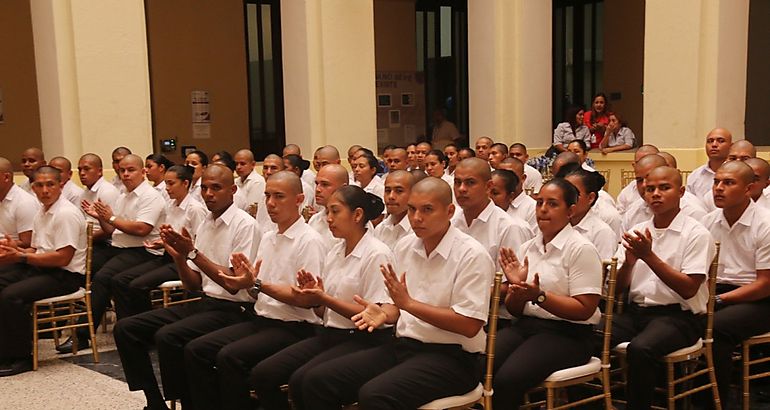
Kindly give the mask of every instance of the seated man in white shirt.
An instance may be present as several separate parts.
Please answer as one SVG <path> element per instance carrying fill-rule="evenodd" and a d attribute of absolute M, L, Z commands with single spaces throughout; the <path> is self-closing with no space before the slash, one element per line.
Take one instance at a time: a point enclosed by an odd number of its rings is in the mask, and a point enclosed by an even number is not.
<path fill-rule="evenodd" d="M 491 138 L 486 136 L 482 136 L 476 140 L 475 147 L 475 156 L 486 161 L 488 161 L 490 147 L 495 143 Z"/>
<path fill-rule="evenodd" d="M 93 253 L 92 272 L 98 271 L 109 258 L 108 248 L 111 234 L 100 228 L 98 220 L 90 216 L 86 211 L 89 211 L 92 204 L 98 201 L 111 207 L 115 206 L 117 200 L 120 195 L 120 191 L 112 184 L 107 181 L 103 178 L 103 167 L 101 158 L 97 155 L 92 153 L 87 153 L 80 158 L 78 164 L 78 176 L 82 184 L 85 188 L 82 193 L 79 205 L 84 213 L 87 221 L 94 222 L 93 245 Z"/>
<path fill-rule="evenodd" d="M 407 153 L 404 148 L 397 147 L 392 149 L 386 163 L 388 167 L 390 173 L 398 170 L 407 170 L 408 166 L 408 162 Z"/>
<path fill-rule="evenodd" d="M 757 151 L 755 146 L 749 141 L 744 139 L 733 142 L 730 147 L 726 161 L 733 161 L 735 160 L 744 161 L 750 158 L 757 158 Z"/>
<path fill-rule="evenodd" d="M 375 228 L 374 235 L 391 249 L 395 247 L 399 240 L 412 232 L 407 215 L 407 210 L 408 200 L 413 184 L 415 184 L 415 177 L 407 171 L 401 170 L 396 170 L 389 173 L 385 181 L 385 204 L 387 212 L 389 216 Z"/>
<path fill-rule="evenodd" d="M 524 165 L 525 174 L 527 175 L 524 188 L 533 190 L 533 193 L 538 193 L 543 183 L 542 176 L 538 170 L 526 163 L 529 158 L 526 146 L 521 143 L 515 143 L 510 146 L 509 155 L 514 158 L 519 159 Z"/>
<path fill-rule="evenodd" d="M 151 243 L 159 238 L 159 229 L 164 220 L 165 210 L 165 202 L 162 197 L 145 179 L 145 169 L 141 157 L 129 153 L 120 161 L 119 169 L 125 190 L 119 197 L 114 208 L 98 200 L 86 208 L 87 213 L 98 220 L 102 231 L 112 235 L 111 246 L 104 249 L 108 259 L 92 277 L 91 295 L 94 326 L 98 327 L 111 300 L 114 285 L 113 278 L 136 266 L 154 259 L 161 258 L 162 250 L 149 249 L 144 246 L 145 241 Z M 88 348 L 87 330 L 81 327 L 78 331 L 78 350 Z M 72 337 L 56 349 L 61 353 L 68 353 L 72 351 Z M 123 314 L 120 310 L 117 312 L 119 320 Z M 142 272 L 133 272 L 138 276 Z"/>
<path fill-rule="evenodd" d="M 527 222 L 533 232 L 537 230 L 537 225 L 535 211 L 536 201 L 524 191 L 524 184 L 527 177 L 524 171 L 524 164 L 516 158 L 509 157 L 502 161 L 499 169 L 513 172 L 517 178 L 515 181 L 501 181 L 500 178 L 502 175 L 495 176 L 493 172 L 492 183 L 496 190 L 502 190 L 506 191 L 510 188 L 509 184 L 514 183 L 514 190 L 509 193 L 512 199 L 504 209 L 509 215 L 519 218 Z M 505 182 L 501 186 L 500 182 Z M 503 205 L 500 202 L 498 206 Z"/>
<path fill-rule="evenodd" d="M 732 134 L 728 130 L 721 128 L 716 128 L 709 132 L 705 141 L 705 150 L 708 157 L 708 162 L 692 171 L 687 180 L 687 191 L 702 199 L 706 195 L 710 195 L 714 176 L 716 171 L 727 159 L 732 142 Z"/>
<path fill-rule="evenodd" d="M 113 150 L 111 155 L 112 159 L 112 165 L 115 175 L 111 182 L 121 193 L 125 191 L 125 187 L 122 180 L 120 175 L 119 168 L 120 163 L 125 156 L 133 154 L 129 148 L 123 146 L 119 146 Z"/>
<path fill-rule="evenodd" d="M 313 324 L 319 324 L 320 320 L 306 304 L 302 295 L 292 290 L 297 284 L 297 273 L 301 270 L 320 273 L 328 249 L 321 236 L 306 224 L 299 212 L 299 205 L 304 201 L 300 177 L 288 172 L 278 172 L 268 179 L 265 194 L 270 216 L 279 229 L 267 233 L 258 249 L 254 265 L 242 255 L 232 255 L 233 272 L 221 273 L 226 288 L 231 292 L 246 290 L 257 301 L 243 321 L 199 337 L 189 342 L 185 348 L 185 363 L 192 396 L 196 408 L 206 409 L 223 408 L 249 408 L 250 400 L 247 381 L 250 370 L 262 360 L 290 345 L 313 335 Z"/>
<path fill-rule="evenodd" d="M 508 147 L 506 144 L 497 142 L 492 145 L 489 150 L 488 160 L 490 168 L 494 170 L 499 169 L 502 161 L 508 157 Z"/>
<path fill-rule="evenodd" d="M 21 156 L 21 166 L 23 174 L 28 178 L 19 186 L 24 190 L 34 196 L 31 186 L 34 176 L 34 171 L 40 167 L 46 165 L 46 161 L 42 150 L 35 147 L 25 149 Z"/>
<path fill-rule="evenodd" d="M 330 248 L 337 240 L 330 231 L 328 226 L 326 204 L 336 189 L 344 185 L 347 185 L 349 181 L 347 171 L 341 164 L 328 164 L 319 170 L 316 176 L 315 195 L 316 201 L 320 206 L 324 207 L 322 211 L 313 215 L 308 222 L 311 227 L 318 232 Z"/>
<path fill-rule="evenodd" d="M 235 184 L 242 193 L 249 207 L 247 212 L 255 215 L 259 206 L 264 200 L 264 196 L 265 180 L 263 176 L 256 172 L 255 168 L 256 162 L 252 152 L 247 149 L 243 149 L 236 152 L 234 158 L 236 175 Z"/>
<path fill-rule="evenodd" d="M 470 158 L 460 162 L 455 170 L 454 193 L 459 207 L 451 221 L 453 226 L 477 240 L 488 252 L 492 260 L 497 260 L 499 249 L 503 247 L 519 250 L 522 244 L 533 237 L 532 231 L 527 222 L 519 218 L 513 218 L 497 206 L 489 198 L 488 194 L 491 187 L 491 174 L 488 164 L 478 158 Z"/>
<path fill-rule="evenodd" d="M 619 270 L 617 286 L 620 292 L 628 292 L 630 302 L 626 310 L 614 319 L 612 333 L 612 345 L 630 341 L 627 349 L 628 371 L 628 403 L 630 409 L 650 409 L 654 391 L 656 367 L 650 364 L 667 354 L 693 344 L 703 335 L 703 323 L 697 315 L 705 313 L 708 296 L 707 275 L 714 252 L 713 241 L 708 231 L 696 220 L 684 214 L 679 207 L 679 201 L 684 192 L 679 171 L 663 165 L 651 171 L 644 179 L 644 198 L 653 211 L 653 217 L 634 226 L 623 235 L 623 248 L 618 253 L 626 255 Z"/>
<path fill-rule="evenodd" d="M 187 342 L 197 337 L 242 321 L 255 300 L 244 290 L 238 291 L 230 289 L 220 277 L 220 273 L 231 270 L 230 258 L 233 253 L 241 253 L 252 259 L 256 253 L 254 242 L 256 227 L 255 220 L 245 212 L 233 205 L 233 195 L 237 188 L 234 184 L 232 172 L 224 166 L 213 164 L 205 169 L 202 176 L 201 192 L 210 213 L 200 226 L 194 241 L 188 233 L 175 231 L 168 225 L 163 225 L 161 237 L 166 250 L 174 261 L 185 289 L 205 293 L 201 301 L 157 309 L 123 319 L 117 322 L 114 332 L 115 340 L 130 391 L 144 390 L 148 409 L 166 409 L 164 398 L 160 391 L 155 377 L 149 352 L 153 345 L 157 346 L 162 383 L 167 400 L 181 399 L 183 408 L 194 408 L 187 385 L 183 350 Z"/>
<path fill-rule="evenodd" d="M 296 155 L 300 157 L 300 159 L 304 159 L 302 156 L 300 147 L 296 144 L 287 144 L 283 149 L 282 153 L 282 157 L 285 158 L 289 155 Z M 314 186 L 315 173 L 309 169 L 305 169 L 301 176 L 302 181 L 310 186 Z"/>
<path fill-rule="evenodd" d="M 483 327 L 487 317 L 494 264 L 485 249 L 470 237 L 451 226 L 450 219 L 454 212 L 451 190 L 446 182 L 434 177 L 428 177 L 415 185 L 410 196 L 408 216 L 415 233 L 401 240 L 395 248 L 395 266 L 381 267 L 389 294 L 395 306 L 371 304 L 360 315 L 359 328 L 373 330 L 387 323 L 396 323 L 396 339 L 393 343 L 347 355 L 318 365 L 305 374 L 302 393 L 304 403 L 311 403 L 314 410 L 339 409 L 341 405 L 357 401 L 361 408 L 393 408 L 396 402 L 400 408 L 414 409 L 437 398 L 465 394 L 478 386 L 481 370 L 479 355 L 484 350 L 485 334 Z"/>
<path fill-rule="evenodd" d="M 34 171 L 32 187 L 43 208 L 35 215 L 31 247 L 20 247 L 5 240 L 0 241 L 0 318 L 0 377 L 13 375 L 32 369 L 32 347 L 30 341 L 32 337 L 32 323 L 30 319 L 31 303 L 40 299 L 71 293 L 84 285 L 86 242 L 85 220 L 80 210 L 62 196 L 59 170 L 49 166 L 41 166 Z"/>
<path fill-rule="evenodd" d="M 59 156 L 53 158 L 49 161 L 49 165 L 57 169 L 61 172 L 61 176 L 63 185 L 62 193 L 66 199 L 75 205 L 79 208 L 81 199 L 83 192 L 83 188 L 79 187 L 71 180 L 72 174 L 72 164 L 67 158 Z"/>
<path fill-rule="evenodd" d="M 622 216 L 632 203 L 636 201 L 638 197 L 636 180 L 633 180 L 625 186 L 617 196 L 616 205 L 618 211 Z M 634 155 L 634 161 L 631 168 L 635 168 L 636 163 L 642 158 L 648 155 L 659 153 L 659 149 L 653 145 L 649 144 L 644 144 L 637 149 Z"/>
<path fill-rule="evenodd" d="M 623 216 L 623 230 L 627 231 L 635 225 L 651 218 L 654 212 L 645 199 L 645 189 L 644 185 L 646 175 L 654 169 L 661 166 L 667 166 L 665 159 L 657 154 L 645 156 L 635 164 L 635 171 L 638 196 L 637 200 L 633 202 Z M 685 191 L 679 201 L 679 207 L 684 214 L 700 221 L 707 213 L 697 198 Z"/>
<path fill-rule="evenodd" d="M 13 179 L 13 167 L 10 161 L 0 156 L 0 236 L 6 240 L 11 240 L 16 245 L 23 248 L 28 248 L 31 243 L 33 225 L 35 216 L 39 208 L 39 203 L 37 199 L 16 185 Z"/>
<path fill-rule="evenodd" d="M 714 363 L 720 395 L 723 405 L 728 403 L 732 369 L 732 353 L 736 346 L 752 336 L 770 331 L 770 323 L 766 319 L 770 314 L 770 211 L 755 204 L 751 197 L 754 174 L 748 165 L 739 161 L 727 161 L 715 173 L 713 189 L 717 210 L 709 214 L 703 222 L 715 240 L 721 243 L 720 262 L 721 269 L 717 278 L 714 323 Z"/>

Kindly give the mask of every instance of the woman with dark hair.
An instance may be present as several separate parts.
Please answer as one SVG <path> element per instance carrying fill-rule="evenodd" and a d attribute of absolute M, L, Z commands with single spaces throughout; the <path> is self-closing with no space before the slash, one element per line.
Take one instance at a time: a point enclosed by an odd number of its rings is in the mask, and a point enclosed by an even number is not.
<path fill-rule="evenodd" d="M 448 163 L 445 172 L 449 175 L 453 176 L 455 168 L 460 159 L 458 153 L 459 155 L 459 149 L 457 145 L 453 143 L 444 146 L 444 154 L 448 161 Z"/>
<path fill-rule="evenodd" d="M 233 156 L 230 152 L 223 150 L 224 151 L 219 151 L 213 154 L 210 159 L 210 163 L 220 163 L 226 166 L 234 171 L 236 167 L 236 163 Z"/>
<path fill-rule="evenodd" d="M 559 153 L 566 151 L 568 144 L 574 140 L 582 140 L 587 144 L 591 144 L 591 133 L 588 128 L 583 122 L 585 112 L 583 108 L 579 106 L 571 106 L 566 110 L 565 121 L 558 124 L 553 133 L 553 148 Z"/>
<path fill-rule="evenodd" d="M 209 157 L 202 151 L 198 150 L 194 150 L 187 154 L 184 165 L 192 167 L 194 169 L 193 178 L 189 188 L 190 192 L 191 198 L 202 203 L 204 203 L 201 193 L 201 177 L 205 168 L 209 165 Z"/>
<path fill-rule="evenodd" d="M 606 96 L 602 91 L 593 96 L 591 110 L 584 114 L 584 123 L 593 135 L 591 142 L 591 148 L 598 148 L 604 137 L 606 128 L 609 122 L 609 104 Z"/>
<path fill-rule="evenodd" d="M 434 149 L 434 150 L 429 151 L 424 160 L 425 166 L 425 171 L 428 176 L 432 176 L 443 180 L 453 187 L 454 183 L 454 177 L 446 173 L 445 170 L 449 163 L 449 161 L 442 151 Z"/>
<path fill-rule="evenodd" d="M 375 237 L 373 231 L 367 228 L 369 222 L 379 217 L 385 206 L 380 198 L 356 186 L 348 185 L 337 189 L 327 203 L 327 221 L 332 234 L 341 240 L 328 253 L 321 272 L 315 278 L 312 272 L 301 271 L 296 275 L 300 286 L 294 291 L 303 293 L 313 300 L 315 314 L 323 320 L 323 327 L 318 329 L 316 336 L 294 344 L 264 360 L 252 369 L 249 379 L 250 387 L 256 390 L 262 407 L 272 409 L 289 409 L 288 402 L 280 390 L 281 386 L 288 383 L 293 406 L 298 409 L 313 408 L 313 403 L 303 403 L 302 390 L 305 374 L 314 367 L 329 360 L 384 343 L 392 337 L 391 328 L 378 329 L 371 333 L 365 330 L 359 330 L 349 318 L 363 311 L 367 303 L 391 303 L 383 282 L 380 267 L 393 263 L 393 255 L 389 248 Z M 392 316 L 396 317 L 396 307 L 387 305 L 392 307 Z"/>
<path fill-rule="evenodd" d="M 372 155 L 366 152 L 359 152 L 359 155 L 354 159 L 352 164 L 354 179 L 354 183 L 359 186 L 367 192 L 377 195 L 380 199 L 384 201 L 384 182 L 377 174 L 382 172 L 378 160 Z"/>
<path fill-rule="evenodd" d="M 145 165 L 146 176 L 149 181 L 153 183 L 154 188 L 162 195 L 165 200 L 169 200 L 169 196 L 165 189 L 165 182 L 164 180 L 166 171 L 175 164 L 163 155 L 158 153 L 157 153 L 146 156 Z"/>
<path fill-rule="evenodd" d="M 615 253 L 620 239 L 610 226 L 599 218 L 594 212 L 590 212 L 596 204 L 605 181 L 603 176 L 597 172 L 591 172 L 581 168 L 566 175 L 565 179 L 576 187 L 579 193 L 574 212 L 570 220 L 573 227 L 595 245 L 599 254 L 602 259 L 610 259 Z"/>
<path fill-rule="evenodd" d="M 626 150 L 633 148 L 635 144 L 635 135 L 618 113 L 609 113 L 609 121 L 605 133 L 605 135 L 599 147 L 603 155 L 611 152 Z"/>
<path fill-rule="evenodd" d="M 310 165 L 310 161 L 304 159 L 300 156 L 296 154 L 288 154 L 283 157 L 283 159 L 285 170 L 293 173 L 300 177 L 302 183 L 303 193 L 305 197 L 300 209 L 302 211 L 307 208 L 313 209 L 315 201 L 315 187 L 307 183 L 302 177 L 305 170 L 309 169 Z"/>
<path fill-rule="evenodd" d="M 113 297 L 120 318 L 131 316 L 151 309 L 150 291 L 165 282 L 179 279 L 176 267 L 172 259 L 167 255 L 160 257 L 136 266 L 119 274 L 113 279 L 114 291 Z M 184 229 L 194 238 L 198 228 L 209 212 L 203 204 L 190 198 L 189 188 L 193 177 L 193 167 L 181 165 L 174 165 L 167 169 L 164 176 L 165 189 L 169 198 L 165 210 L 165 223 L 171 225 L 176 232 L 180 232 Z M 155 242 L 145 242 L 145 248 L 150 249 L 163 249 L 163 242 L 158 238 Z"/>
<path fill-rule="evenodd" d="M 526 256 L 521 263 L 512 249 L 501 248 L 500 262 L 510 286 L 504 303 L 509 312 L 519 318 L 511 326 L 500 330 L 497 335 L 493 403 L 495 408 L 516 408 L 523 402 L 524 394 L 547 378 L 554 371 L 585 364 L 589 361 L 593 350 L 593 326 L 599 322 L 600 314 L 598 307 L 602 288 L 601 261 L 595 247 L 569 224 L 578 198 L 578 190 L 566 180 L 556 178 L 544 184 L 539 193 L 537 204 L 538 235 L 523 244 L 520 253 Z"/>

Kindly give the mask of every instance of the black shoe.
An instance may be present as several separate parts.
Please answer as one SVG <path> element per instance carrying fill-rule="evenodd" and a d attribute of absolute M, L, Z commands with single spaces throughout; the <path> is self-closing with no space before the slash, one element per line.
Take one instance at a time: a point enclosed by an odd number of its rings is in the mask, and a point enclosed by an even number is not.
<path fill-rule="evenodd" d="M 26 372 L 32 370 L 32 360 L 28 358 L 16 360 L 8 364 L 3 365 L 0 369 L 0 377 L 10 376 Z"/>
<path fill-rule="evenodd" d="M 73 342 L 73 338 L 68 338 L 65 342 L 59 345 L 56 349 L 59 354 L 65 354 L 72 353 Z M 85 338 L 78 338 L 78 342 L 77 349 L 78 351 L 88 349 L 90 345 L 89 339 Z"/>

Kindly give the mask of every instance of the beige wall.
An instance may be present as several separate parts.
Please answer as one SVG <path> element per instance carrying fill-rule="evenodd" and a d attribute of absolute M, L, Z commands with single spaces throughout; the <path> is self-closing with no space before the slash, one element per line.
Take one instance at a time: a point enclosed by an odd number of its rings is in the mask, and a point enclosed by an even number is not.
<path fill-rule="evenodd" d="M 31 15 L 29 0 L 2 0 L 0 4 L 0 38 L 4 39 L 0 68 L 0 88 L 2 95 L 4 110 L 4 121 L 0 125 L 0 155 L 13 162 L 18 170 L 21 153 L 25 149 L 32 146 L 41 146 L 40 118 L 39 114 Z"/>
<path fill-rule="evenodd" d="M 249 146 L 248 88 L 247 81 L 243 4 L 242 0 L 220 0 L 215 2 L 203 0 L 149 0 L 146 2 L 154 123 L 154 147 L 158 147 L 158 140 L 172 138 L 177 139 L 177 151 L 169 156 L 173 161 L 181 161 L 181 146 L 193 145 L 207 153 L 223 150 L 235 151 Z M 195 90 L 209 91 L 211 119 L 211 139 L 192 139 L 191 93 Z"/>

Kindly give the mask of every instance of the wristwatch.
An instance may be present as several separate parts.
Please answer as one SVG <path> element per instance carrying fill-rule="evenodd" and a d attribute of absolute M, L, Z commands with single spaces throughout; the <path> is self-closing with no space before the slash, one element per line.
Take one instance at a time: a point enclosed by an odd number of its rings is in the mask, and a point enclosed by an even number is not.
<path fill-rule="evenodd" d="M 247 292 L 253 299 L 257 299 L 260 292 L 261 292 L 261 288 L 262 282 L 260 279 L 256 279 L 255 283 L 252 287 L 247 290 Z"/>
<path fill-rule="evenodd" d="M 545 302 L 546 300 L 546 295 L 545 291 L 541 291 L 534 301 L 532 303 L 536 305 L 539 305 Z"/>
<path fill-rule="evenodd" d="M 720 305 L 724 303 L 720 295 L 716 295 L 715 298 L 715 303 L 716 305 Z"/>
<path fill-rule="evenodd" d="M 108 223 L 112 225 L 114 225 L 115 220 L 116 222 L 117 217 L 115 215 L 111 216 L 108 220 Z"/>
<path fill-rule="evenodd" d="M 187 258 L 189 260 L 194 260 L 198 255 L 198 250 L 194 248 L 189 253 L 188 251 Z"/>

